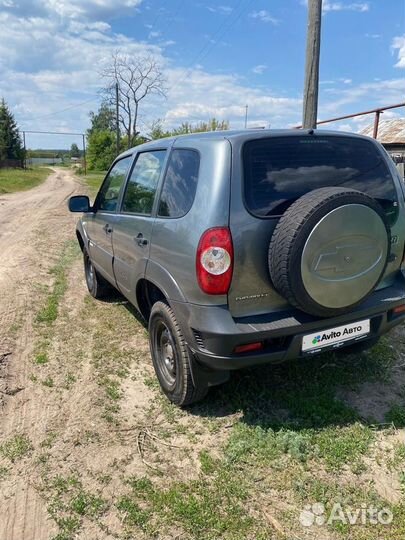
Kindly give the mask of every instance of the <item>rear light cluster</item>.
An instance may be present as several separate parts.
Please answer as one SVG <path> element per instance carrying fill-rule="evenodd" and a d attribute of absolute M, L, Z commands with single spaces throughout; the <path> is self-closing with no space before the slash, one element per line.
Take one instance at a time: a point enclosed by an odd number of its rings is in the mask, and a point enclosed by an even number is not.
<path fill-rule="evenodd" d="M 196 272 L 199 285 L 203 292 L 214 295 L 220 295 L 227 294 L 231 283 L 233 268 L 233 247 L 231 235 L 229 229 L 225 227 L 218 227 L 207 230 L 202 236 L 197 249 L 196 262 Z"/>
<path fill-rule="evenodd" d="M 235 347 L 234 352 L 235 353 L 239 354 L 248 352 L 252 352 L 261 350 L 265 347 L 264 346 L 263 342 L 257 342 L 253 343 L 242 345 Z"/>
<path fill-rule="evenodd" d="M 405 312 L 405 304 L 403 304 L 396 307 L 392 310 L 394 314 L 401 314 Z"/>

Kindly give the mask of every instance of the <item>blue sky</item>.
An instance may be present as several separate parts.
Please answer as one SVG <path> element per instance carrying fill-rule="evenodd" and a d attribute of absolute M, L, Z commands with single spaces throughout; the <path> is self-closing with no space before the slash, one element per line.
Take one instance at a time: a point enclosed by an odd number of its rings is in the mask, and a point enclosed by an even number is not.
<path fill-rule="evenodd" d="M 168 128 L 186 121 L 196 122 L 213 116 L 230 121 L 231 127 L 243 127 L 245 103 L 249 105 L 249 126 L 288 127 L 300 122 L 301 117 L 307 11 L 306 0 L 114 0 L 0 0 L 0 95 L 5 97 L 22 129 L 83 132 L 89 126 L 88 113 L 98 107 L 102 82 L 99 74 L 116 50 L 131 55 L 153 54 L 162 66 L 167 82 L 167 99 L 153 98 L 141 110 L 141 129 L 145 134 L 154 119 L 161 118 Z M 319 118 L 326 118 L 402 101 L 405 96 L 405 0 L 324 0 L 321 64 Z M 28 135 L 27 142 L 30 147 L 64 147 L 79 139 Z M 372 118 L 361 118 L 354 121 L 344 121 L 332 126 L 338 129 L 359 131 L 370 122 Z M 403 115 L 403 109 L 385 113 L 385 119 Z"/>

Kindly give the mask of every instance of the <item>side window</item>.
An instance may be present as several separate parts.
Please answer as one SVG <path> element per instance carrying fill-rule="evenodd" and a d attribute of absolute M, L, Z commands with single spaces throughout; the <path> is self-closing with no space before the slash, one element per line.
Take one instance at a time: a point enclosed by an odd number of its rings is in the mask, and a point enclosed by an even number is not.
<path fill-rule="evenodd" d="M 176 149 L 172 151 L 161 195 L 159 206 L 158 215 L 162 217 L 178 218 L 184 216 L 190 209 L 193 203 L 196 191 L 200 160 L 199 154 L 196 150 Z"/>
<path fill-rule="evenodd" d="M 166 150 L 156 150 L 158 151 L 144 152 L 139 154 L 128 182 L 123 200 L 122 211 L 128 213 L 144 214 L 149 215 L 152 211 L 154 200 L 159 179 L 165 157 Z"/>
<path fill-rule="evenodd" d="M 132 156 L 127 157 L 122 159 L 115 163 L 104 182 L 97 197 L 96 205 L 98 210 L 101 210 L 113 212 L 116 210 L 120 190 L 125 180 L 132 158 Z"/>

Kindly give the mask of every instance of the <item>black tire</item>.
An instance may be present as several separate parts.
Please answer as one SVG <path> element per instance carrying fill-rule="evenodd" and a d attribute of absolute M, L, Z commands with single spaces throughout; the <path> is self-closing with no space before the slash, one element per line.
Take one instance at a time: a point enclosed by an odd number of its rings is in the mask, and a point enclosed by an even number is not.
<path fill-rule="evenodd" d="M 96 299 L 101 299 L 106 297 L 112 292 L 113 288 L 111 284 L 101 276 L 95 269 L 88 253 L 86 249 L 84 249 L 83 254 L 84 267 L 86 283 L 89 293 Z"/>
<path fill-rule="evenodd" d="M 291 205 L 280 219 L 271 238 L 268 254 L 269 271 L 274 287 L 290 304 L 310 314 L 321 317 L 330 317 L 339 315 L 347 312 L 364 300 L 375 288 L 384 273 L 388 258 L 384 262 L 384 266 L 376 282 L 362 298 L 354 303 L 340 308 L 334 308 L 323 306 L 311 297 L 304 286 L 301 270 L 301 261 L 305 244 L 310 234 L 323 217 L 340 206 L 356 204 L 367 206 L 376 212 L 383 222 L 386 228 L 388 247 L 391 239 L 390 230 L 386 216 L 380 204 L 374 199 L 359 191 L 332 187 L 315 189 L 301 197 Z"/>
<path fill-rule="evenodd" d="M 175 316 L 170 307 L 162 301 L 158 301 L 153 305 L 149 321 L 149 341 L 153 365 L 162 390 L 171 402 L 179 406 L 186 406 L 203 399 L 208 391 L 208 387 L 204 386 L 195 387 L 192 378 L 190 365 L 192 360 L 191 354 Z"/>

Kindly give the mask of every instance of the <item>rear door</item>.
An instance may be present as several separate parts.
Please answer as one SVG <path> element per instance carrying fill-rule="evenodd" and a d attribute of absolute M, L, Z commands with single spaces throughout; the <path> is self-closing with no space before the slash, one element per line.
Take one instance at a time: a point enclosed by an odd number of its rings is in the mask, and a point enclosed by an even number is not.
<path fill-rule="evenodd" d="M 113 165 L 105 179 L 95 201 L 94 208 L 94 212 L 88 216 L 89 251 L 92 262 L 97 270 L 113 283 L 115 282 L 112 263 L 113 257 L 112 236 L 117 217 L 116 211 L 121 191 L 125 181 L 132 159 L 132 154 L 119 160 Z"/>
<path fill-rule="evenodd" d="M 138 279 L 144 275 L 147 261 L 149 256 L 152 230 L 154 218 L 156 194 L 166 159 L 167 149 L 158 149 L 139 153 L 136 157 L 134 165 L 128 179 L 122 200 L 121 208 L 114 227 L 113 241 L 114 255 L 114 272 L 117 284 L 122 293 L 135 304 L 135 289 Z"/>

